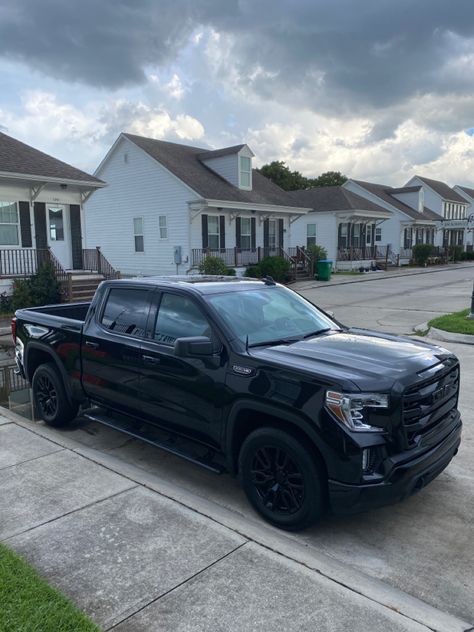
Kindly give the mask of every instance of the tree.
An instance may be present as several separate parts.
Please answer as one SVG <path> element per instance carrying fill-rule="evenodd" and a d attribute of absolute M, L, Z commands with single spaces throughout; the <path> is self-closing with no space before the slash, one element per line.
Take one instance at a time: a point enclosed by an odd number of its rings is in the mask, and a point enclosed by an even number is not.
<path fill-rule="evenodd" d="M 297 171 L 291 171 L 287 165 L 282 161 L 274 161 L 262 166 L 258 171 L 273 182 L 286 191 L 304 189 L 309 188 L 309 180 Z"/>
<path fill-rule="evenodd" d="M 318 187 L 333 186 L 341 186 L 349 179 L 338 171 L 328 171 L 323 173 L 318 177 L 310 180 L 310 188 Z"/>

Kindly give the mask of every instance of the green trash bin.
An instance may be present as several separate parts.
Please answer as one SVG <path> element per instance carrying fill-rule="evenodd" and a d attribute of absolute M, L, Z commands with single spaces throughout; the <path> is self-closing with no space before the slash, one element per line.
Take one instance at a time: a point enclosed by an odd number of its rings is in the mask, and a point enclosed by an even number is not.
<path fill-rule="evenodd" d="M 332 266 L 333 260 L 319 260 L 317 263 L 317 276 L 320 281 L 329 281 L 331 278 Z"/>

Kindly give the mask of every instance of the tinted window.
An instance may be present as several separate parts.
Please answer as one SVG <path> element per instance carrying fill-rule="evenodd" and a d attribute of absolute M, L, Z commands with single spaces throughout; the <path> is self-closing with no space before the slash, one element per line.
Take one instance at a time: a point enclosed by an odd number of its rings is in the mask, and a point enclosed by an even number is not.
<path fill-rule="evenodd" d="M 211 328 L 209 323 L 197 305 L 191 300 L 183 296 L 171 294 L 164 294 L 161 301 L 157 318 L 154 337 L 156 341 L 166 344 L 173 344 L 177 338 L 195 336 L 204 336 L 211 337 Z"/>
<path fill-rule="evenodd" d="M 145 336 L 146 323 L 150 305 L 150 292 L 146 290 L 121 288 L 118 288 L 110 290 L 101 321 L 104 327 L 118 333 L 141 337 Z"/>

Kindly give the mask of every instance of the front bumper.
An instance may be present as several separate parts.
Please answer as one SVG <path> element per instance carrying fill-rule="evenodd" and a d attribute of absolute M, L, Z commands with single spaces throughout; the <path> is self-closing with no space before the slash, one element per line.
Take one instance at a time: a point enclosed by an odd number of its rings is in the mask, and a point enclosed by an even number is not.
<path fill-rule="evenodd" d="M 368 484 L 353 485 L 330 480 L 328 484 L 330 506 L 334 514 L 351 514 L 391 504 L 400 501 L 422 489 L 443 471 L 457 452 L 460 444 L 462 423 L 459 417 L 456 426 L 441 443 L 424 453 L 393 468 L 387 478 L 380 482 Z"/>

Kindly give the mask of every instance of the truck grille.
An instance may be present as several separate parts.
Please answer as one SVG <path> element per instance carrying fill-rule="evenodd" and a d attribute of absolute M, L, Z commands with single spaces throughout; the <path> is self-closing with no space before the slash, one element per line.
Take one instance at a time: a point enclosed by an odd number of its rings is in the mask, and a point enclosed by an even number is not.
<path fill-rule="evenodd" d="M 423 442 L 434 443 L 437 436 L 443 434 L 456 414 L 459 386 L 459 364 L 451 362 L 445 362 L 445 368 L 440 370 L 433 377 L 405 390 L 403 397 L 403 423 L 406 435 L 407 447 L 413 447 Z"/>

